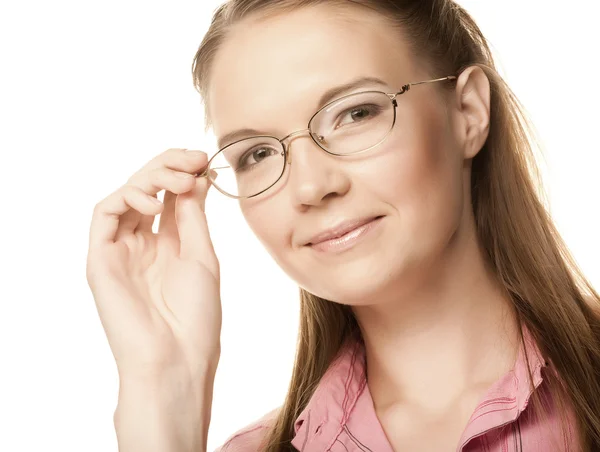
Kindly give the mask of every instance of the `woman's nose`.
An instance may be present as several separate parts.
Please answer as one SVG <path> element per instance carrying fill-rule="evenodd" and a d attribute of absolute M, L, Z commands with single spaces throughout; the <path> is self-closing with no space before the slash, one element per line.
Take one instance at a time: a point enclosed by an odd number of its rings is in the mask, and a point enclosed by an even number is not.
<path fill-rule="evenodd" d="M 311 137 L 305 133 L 299 133 L 289 138 L 287 144 L 288 180 L 287 184 L 291 192 L 295 205 L 319 205 L 324 199 L 335 195 L 342 196 L 350 189 L 350 180 L 343 167 L 343 163 L 340 157 L 329 154 L 319 147 Z"/>

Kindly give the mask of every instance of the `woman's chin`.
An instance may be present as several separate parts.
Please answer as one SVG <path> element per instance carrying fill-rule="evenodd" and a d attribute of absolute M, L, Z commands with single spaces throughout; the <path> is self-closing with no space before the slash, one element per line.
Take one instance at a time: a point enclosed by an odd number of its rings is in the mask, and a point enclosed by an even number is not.
<path fill-rule="evenodd" d="M 322 284 L 321 289 L 315 287 L 313 291 L 305 288 L 308 292 L 325 299 L 346 305 L 355 306 L 364 306 L 378 303 L 386 293 L 393 289 L 389 287 L 390 281 L 383 280 L 382 276 L 388 276 L 380 274 L 378 278 L 370 276 L 334 279 L 330 279 Z"/>

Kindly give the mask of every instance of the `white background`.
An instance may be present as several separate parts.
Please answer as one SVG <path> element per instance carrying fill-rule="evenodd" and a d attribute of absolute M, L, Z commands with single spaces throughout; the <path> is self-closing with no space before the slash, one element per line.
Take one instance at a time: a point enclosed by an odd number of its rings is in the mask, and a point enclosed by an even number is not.
<path fill-rule="evenodd" d="M 113 422 L 118 386 L 116 369 L 85 279 L 88 227 L 94 205 L 120 185 L 152 156 L 174 146 L 213 152 L 211 137 L 203 137 L 203 119 L 199 96 L 192 87 L 191 63 L 217 1 L 27 1 L 0 2 L 0 183 L 3 190 L 0 229 L 2 244 L 0 251 L 0 451 L 117 451 Z M 462 0 L 493 44 L 501 71 L 532 116 L 545 148 L 543 167 L 553 215 L 571 250 L 596 288 L 600 288 L 599 154 L 600 94 L 598 87 L 599 8 L 597 0 L 546 1 L 538 0 Z M 224 323 L 222 335 L 223 350 L 216 383 L 209 447 L 211 451 L 230 434 L 281 403 L 289 382 L 296 335 L 298 306 L 297 288 L 273 263 L 246 226 L 236 204 L 211 190 L 207 206 L 212 237 L 222 266 Z"/>

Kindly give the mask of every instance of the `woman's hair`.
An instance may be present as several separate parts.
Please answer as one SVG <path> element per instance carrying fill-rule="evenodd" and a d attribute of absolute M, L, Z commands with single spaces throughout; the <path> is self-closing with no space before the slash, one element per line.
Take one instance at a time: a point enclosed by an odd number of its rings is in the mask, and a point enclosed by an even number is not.
<path fill-rule="evenodd" d="M 435 77 L 458 75 L 469 66 L 477 65 L 486 73 L 491 85 L 491 120 L 488 140 L 472 162 L 471 192 L 477 234 L 490 265 L 512 303 L 517 319 L 527 327 L 548 364 L 544 384 L 550 385 L 552 400 L 545 400 L 534 391 L 529 405 L 534 414 L 543 416 L 551 403 L 560 409 L 564 429 L 568 429 L 566 411 L 572 409 L 582 450 L 600 450 L 600 297 L 578 267 L 557 230 L 550 216 L 534 154 L 537 145 L 532 126 L 518 100 L 497 72 L 488 43 L 471 16 L 452 0 L 231 0 L 218 9 L 194 59 L 192 69 L 195 85 L 206 105 L 211 64 L 230 27 L 251 15 L 258 18 L 284 13 L 303 7 L 324 4 L 346 7 L 365 7 L 380 13 L 405 39 L 413 57 Z M 301 289 L 300 326 L 293 374 L 285 401 L 268 433 L 265 450 L 269 452 L 291 451 L 295 420 L 305 407 L 320 380 L 346 340 L 360 336 L 356 319 L 349 307 L 320 298 Z M 211 113 L 207 111 L 207 128 Z"/>

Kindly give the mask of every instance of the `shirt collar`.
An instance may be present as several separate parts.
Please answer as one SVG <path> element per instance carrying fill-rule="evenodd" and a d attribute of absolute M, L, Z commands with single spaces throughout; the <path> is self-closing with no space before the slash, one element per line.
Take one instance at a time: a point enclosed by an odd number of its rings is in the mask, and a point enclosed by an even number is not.
<path fill-rule="evenodd" d="M 347 340 L 336 358 L 325 373 L 305 408 L 296 419 L 294 426 L 295 434 L 291 444 L 300 451 L 306 450 L 307 445 L 312 450 L 326 449 L 337 437 L 345 427 L 359 398 L 361 398 L 361 407 L 366 407 L 374 413 L 360 413 L 376 419 L 366 379 L 366 361 L 364 343 L 360 340 Z M 473 437 L 490 428 L 490 424 L 499 426 L 514 420 L 526 407 L 532 393 L 542 382 L 541 370 L 546 364 L 535 342 L 528 329 L 522 324 L 525 347 L 520 346 L 514 368 L 502 377 L 490 387 L 471 417 L 461 439 L 461 444 L 465 444 Z M 533 378 L 533 389 L 530 381 L 524 349 L 526 352 Z M 384 436 L 382 428 L 378 428 L 380 435 Z M 495 418 L 490 419 L 490 413 Z M 502 404 L 502 409 L 497 408 Z"/>
<path fill-rule="evenodd" d="M 296 420 L 294 425 L 295 435 L 291 444 L 300 451 L 306 450 L 307 443 L 311 445 L 311 450 L 316 448 L 316 443 L 323 443 L 323 450 L 328 441 L 337 436 L 347 421 L 358 398 L 366 385 L 366 366 L 364 344 L 359 340 L 348 340 L 342 347 L 338 356 L 330 366 L 322 378 L 307 405 Z"/>

